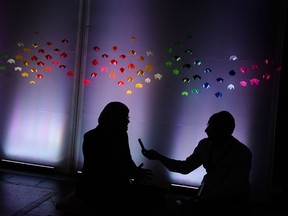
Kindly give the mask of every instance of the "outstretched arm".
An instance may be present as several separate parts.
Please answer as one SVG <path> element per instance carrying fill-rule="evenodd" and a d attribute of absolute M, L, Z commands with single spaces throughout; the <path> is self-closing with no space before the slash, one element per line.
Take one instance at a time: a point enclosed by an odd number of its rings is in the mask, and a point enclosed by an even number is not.
<path fill-rule="evenodd" d="M 143 143 L 142 143 L 141 139 L 138 139 L 139 142 L 141 146 L 142 155 L 151 160 L 157 160 L 161 162 L 169 171 L 175 172 L 183 174 L 187 174 L 198 168 L 201 164 L 197 158 L 196 154 L 193 151 L 193 154 L 188 157 L 184 160 L 177 160 L 169 158 L 152 149 L 149 150 L 145 148 Z"/>
<path fill-rule="evenodd" d="M 156 151 L 151 149 L 152 150 L 147 150 L 144 145 L 140 137 L 138 140 L 138 141 L 141 147 L 141 151 L 143 155 L 147 158 L 151 160 L 157 160 L 163 163 L 165 162 L 163 161 L 170 159 L 162 155 Z"/>
<path fill-rule="evenodd" d="M 145 149 L 143 150 L 142 148 L 142 154 L 147 158 L 151 160 L 157 160 L 161 162 L 169 171 L 175 172 L 183 174 L 187 174 L 191 172 L 192 170 L 190 165 L 189 167 L 189 162 L 185 160 L 177 160 L 169 158 L 152 149 L 149 150 Z"/>

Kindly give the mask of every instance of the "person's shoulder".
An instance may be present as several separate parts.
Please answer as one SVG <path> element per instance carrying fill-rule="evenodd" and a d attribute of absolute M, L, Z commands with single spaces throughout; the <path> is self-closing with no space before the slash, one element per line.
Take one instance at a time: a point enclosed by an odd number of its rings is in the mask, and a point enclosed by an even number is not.
<path fill-rule="evenodd" d="M 209 138 L 207 137 L 203 138 L 199 141 L 199 144 L 208 143 L 209 143 Z"/>
<path fill-rule="evenodd" d="M 206 137 L 206 138 L 201 139 L 198 144 L 197 146 L 200 147 L 206 147 L 211 145 L 212 144 L 209 138 Z"/>
<path fill-rule="evenodd" d="M 252 154 L 252 153 L 249 147 L 242 142 L 237 139 L 234 137 L 233 136 L 234 141 L 237 145 L 237 147 L 248 154 Z"/>
<path fill-rule="evenodd" d="M 85 133 L 84 132 L 84 137 L 87 137 L 92 135 L 96 133 L 98 129 L 97 130 L 97 126 L 96 128 L 90 130 Z"/>

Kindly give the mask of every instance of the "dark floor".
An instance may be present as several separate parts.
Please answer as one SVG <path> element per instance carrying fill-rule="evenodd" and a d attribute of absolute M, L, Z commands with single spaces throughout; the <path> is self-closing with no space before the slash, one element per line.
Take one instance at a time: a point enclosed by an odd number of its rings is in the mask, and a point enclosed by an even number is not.
<path fill-rule="evenodd" d="M 88 215 L 83 213 L 79 213 L 79 209 L 76 205 L 77 211 L 65 211 L 56 209 L 56 204 L 61 203 L 72 195 L 75 187 L 76 177 L 66 176 L 62 176 L 51 174 L 42 174 L 32 172 L 22 171 L 11 169 L 0 168 L 0 216 L 69 216 Z M 167 203 L 171 202 L 175 203 L 178 199 L 186 196 L 184 192 L 179 192 L 175 190 L 175 192 L 167 194 Z M 106 215 L 104 214 L 94 213 L 91 215 Z"/>
<path fill-rule="evenodd" d="M 0 169 L 0 216 L 70 216 L 75 214 L 56 209 L 56 204 L 66 199 L 73 191 L 75 184 L 75 178 L 64 176 L 59 176 L 35 173 L 5 169 Z M 251 205 L 251 210 L 249 215 L 254 216 L 288 216 L 287 202 L 282 200 L 281 202 L 265 204 L 255 204 Z M 167 199 L 168 207 L 175 204 L 177 200 L 187 197 L 186 194 L 181 191 L 173 189 L 174 190 L 169 190 L 165 198 Z M 106 215 L 104 214 L 96 213 L 92 215 Z"/>
<path fill-rule="evenodd" d="M 60 176 L 52 176 L 42 175 L 38 173 L 33 174 L 24 172 L 23 171 L 19 172 L 19 171 L 1 169 L 0 172 L 0 216 L 23 216 L 21 215 L 30 216 L 62 216 L 61 212 L 55 209 L 55 205 L 68 194 L 73 190 L 75 183 L 74 179 Z"/>

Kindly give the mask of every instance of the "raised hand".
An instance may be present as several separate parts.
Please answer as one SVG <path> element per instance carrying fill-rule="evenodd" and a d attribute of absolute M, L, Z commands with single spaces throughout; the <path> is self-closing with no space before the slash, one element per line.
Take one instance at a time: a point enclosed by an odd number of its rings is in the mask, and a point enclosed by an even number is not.
<path fill-rule="evenodd" d="M 156 151 L 152 149 L 150 150 L 144 149 L 144 150 L 142 149 L 141 151 L 143 155 L 147 158 L 151 160 L 159 160 L 161 157 L 161 155 Z"/>
<path fill-rule="evenodd" d="M 152 150 L 147 150 L 144 146 L 143 142 L 142 141 L 140 137 L 138 140 L 138 141 L 141 147 L 141 151 L 144 156 L 149 159 L 153 160 L 157 160 L 159 159 L 161 155 L 157 152 L 156 151 L 151 149 Z"/>

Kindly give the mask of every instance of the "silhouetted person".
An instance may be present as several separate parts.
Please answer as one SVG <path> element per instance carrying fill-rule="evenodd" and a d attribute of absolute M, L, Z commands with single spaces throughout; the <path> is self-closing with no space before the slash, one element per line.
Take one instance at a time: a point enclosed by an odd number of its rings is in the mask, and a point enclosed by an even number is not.
<path fill-rule="evenodd" d="M 129 215 L 138 211 L 144 206 L 149 207 L 149 203 L 147 199 L 151 195 L 149 189 L 144 189 L 137 184 L 145 179 L 149 179 L 152 175 L 151 170 L 142 168 L 143 163 L 138 167 L 134 162 L 130 152 L 128 136 L 129 110 L 125 104 L 115 101 L 107 104 L 102 111 L 98 119 L 98 125 L 93 129 L 85 133 L 82 147 L 84 159 L 82 172 L 76 190 L 76 196 L 80 198 L 93 207 L 105 209 L 104 215 L 114 212 L 121 213 L 125 213 L 125 215 Z"/>
<path fill-rule="evenodd" d="M 250 182 L 249 178 L 252 162 L 252 154 L 248 147 L 235 138 L 232 134 L 235 128 L 235 121 L 233 116 L 227 111 L 222 111 L 212 115 L 209 120 L 205 131 L 208 137 L 201 140 L 196 147 L 191 155 L 184 160 L 177 160 L 168 158 L 162 155 L 153 149 L 149 150 L 143 149 L 142 154 L 149 159 L 159 161 L 172 172 L 187 174 L 193 171 L 202 165 L 205 169 L 206 173 L 198 190 L 198 196 L 184 203 L 180 207 L 181 211 L 181 215 L 223 215 L 231 216 L 237 214 L 247 203 L 250 193 Z"/>

